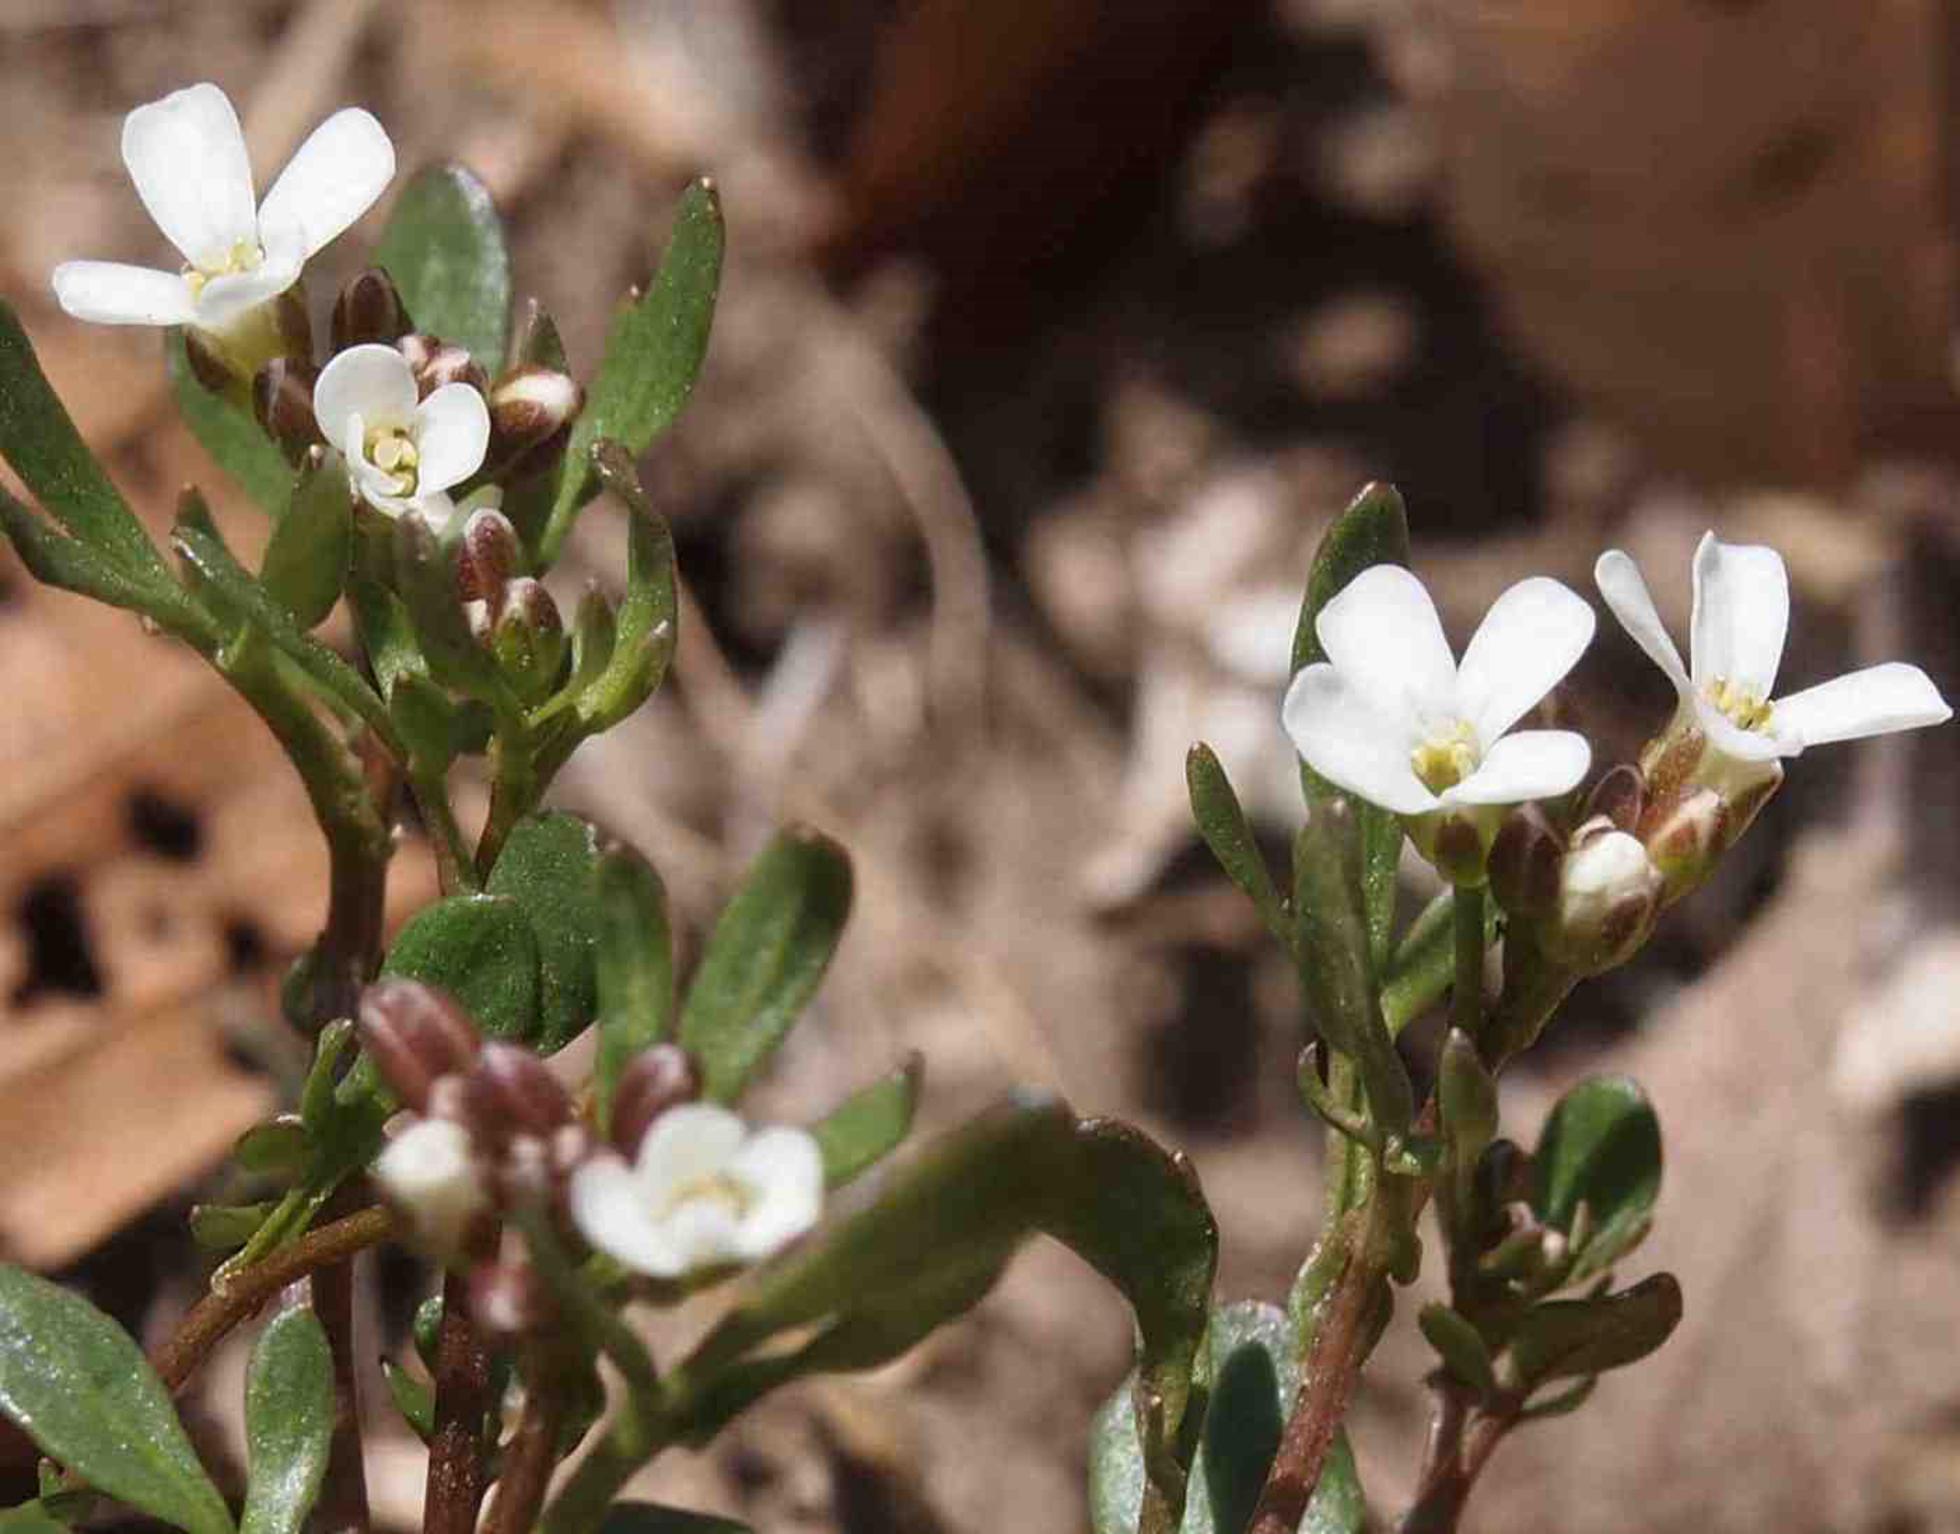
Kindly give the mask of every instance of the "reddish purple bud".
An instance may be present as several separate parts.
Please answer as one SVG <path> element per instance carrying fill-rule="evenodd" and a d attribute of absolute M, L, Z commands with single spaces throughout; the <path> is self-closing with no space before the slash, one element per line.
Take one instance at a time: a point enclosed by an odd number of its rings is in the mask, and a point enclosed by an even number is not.
<path fill-rule="evenodd" d="M 521 1046 L 494 1039 L 484 1045 L 471 1072 L 472 1081 L 483 1091 L 482 1103 L 505 1134 L 547 1136 L 572 1118 L 572 1103 L 564 1087 L 535 1053 Z"/>
<path fill-rule="evenodd" d="M 368 987 L 362 996 L 357 1029 L 363 1045 L 388 1086 L 405 1106 L 421 1114 L 429 1109 L 432 1089 L 440 1079 L 468 1070 L 482 1046 L 481 1037 L 463 1009 L 441 991 L 414 980 L 384 979 Z"/>
<path fill-rule="evenodd" d="M 483 601 L 498 606 L 505 583 L 520 571 L 524 559 L 522 545 L 514 526 L 498 508 L 484 506 L 472 511 L 464 525 L 457 558 L 458 598 L 463 601 Z"/>
<path fill-rule="evenodd" d="M 313 410 L 313 386 L 316 374 L 310 364 L 298 358 L 276 358 L 262 366 L 253 379 L 252 398 L 254 414 L 261 428 L 279 445 L 289 460 L 297 463 L 309 448 L 322 441 Z"/>
<path fill-rule="evenodd" d="M 1538 804 L 1529 802 L 1512 811 L 1504 821 L 1491 848 L 1489 863 L 1490 888 L 1500 907 L 1512 917 L 1544 916 L 1557 906 L 1565 842 Z"/>
<path fill-rule="evenodd" d="M 1605 816 L 1617 830 L 1632 833 L 1637 829 L 1646 801 L 1645 781 L 1637 766 L 1623 762 L 1609 770 L 1593 788 L 1587 799 L 1583 819 Z"/>
<path fill-rule="evenodd" d="M 412 333 L 402 337 L 396 345 L 410 364 L 416 380 L 420 397 L 425 398 L 448 383 L 461 382 L 487 394 L 489 385 L 486 373 L 465 349 L 426 334 Z"/>
<path fill-rule="evenodd" d="M 629 1158 L 635 1154 L 642 1138 L 655 1121 L 670 1108 L 698 1099 L 702 1086 L 697 1064 L 689 1052 L 675 1044 L 661 1042 L 638 1054 L 625 1067 L 616 1086 L 611 1115 L 611 1139 Z"/>
<path fill-rule="evenodd" d="M 412 327 L 398 291 L 386 272 L 378 268 L 369 268 L 357 274 L 343 287 L 334 306 L 330 321 L 330 345 L 334 354 L 360 344 L 396 344 Z"/>

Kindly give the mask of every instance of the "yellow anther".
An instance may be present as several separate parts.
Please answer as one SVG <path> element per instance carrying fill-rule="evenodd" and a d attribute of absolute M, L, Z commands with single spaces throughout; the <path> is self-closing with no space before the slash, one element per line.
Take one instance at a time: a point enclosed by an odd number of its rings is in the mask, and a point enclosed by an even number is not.
<path fill-rule="evenodd" d="M 1411 754 L 1411 767 L 1418 779 L 1433 793 L 1440 793 L 1462 781 L 1477 767 L 1478 760 L 1473 733 L 1468 725 L 1459 723 L 1419 744 Z"/>
<path fill-rule="evenodd" d="M 1706 696 L 1716 709 L 1742 730 L 1761 731 L 1767 727 L 1773 712 L 1772 704 L 1756 689 L 1719 677 L 1705 688 Z"/>

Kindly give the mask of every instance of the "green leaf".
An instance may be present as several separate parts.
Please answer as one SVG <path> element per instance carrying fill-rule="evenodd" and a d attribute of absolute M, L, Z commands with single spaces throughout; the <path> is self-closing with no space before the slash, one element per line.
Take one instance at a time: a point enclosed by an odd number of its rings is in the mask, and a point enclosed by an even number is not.
<path fill-rule="evenodd" d="M 394 1405 L 410 1429 L 426 1444 L 433 1438 L 435 1427 L 435 1403 L 433 1387 L 390 1360 L 383 1359 L 380 1365 Z"/>
<path fill-rule="evenodd" d="M 605 485 L 625 504 L 629 518 L 628 582 L 626 596 L 615 616 L 602 670 L 575 695 L 580 733 L 586 735 L 605 731 L 632 714 L 658 686 L 675 649 L 678 613 L 674 549 L 670 530 L 644 493 L 629 460 L 614 442 L 601 442 L 594 457 Z M 582 654 L 574 662 L 574 682 L 589 669 Z"/>
<path fill-rule="evenodd" d="M 1315 807 L 1295 842 L 1294 949 L 1303 989 L 1316 1027 L 1329 1044 L 1352 1057 L 1360 1073 L 1372 1123 L 1386 1135 L 1405 1138 L 1415 1111 L 1412 1086 L 1388 1033 L 1375 985 L 1362 879 L 1362 822 L 1345 799 L 1336 798 Z"/>
<path fill-rule="evenodd" d="M 1293 938 L 1292 921 L 1224 769 L 1210 746 L 1200 743 L 1190 748 L 1186 763 L 1187 786 L 1192 810 L 1199 832 L 1221 867 L 1254 905 L 1270 932 L 1291 952 Z"/>
<path fill-rule="evenodd" d="M 1528 1389 L 1552 1380 L 1595 1375 L 1636 1362 L 1659 1348 L 1678 1325 L 1682 1314 L 1682 1297 L 1678 1281 L 1669 1273 L 1656 1274 L 1620 1293 L 1588 1299 L 1549 1301 L 1533 1307 L 1523 1318 L 1507 1349 L 1519 1382 Z"/>
<path fill-rule="evenodd" d="M 332 1358 L 325 1332 L 311 1310 L 300 1306 L 283 1311 L 268 1325 L 253 1349 L 248 1372 L 245 1401 L 248 1472 L 246 1499 L 239 1525 L 240 1534 L 297 1534 L 319 1492 L 327 1466 L 335 1416 Z"/>
<path fill-rule="evenodd" d="M 540 1028 L 540 961 L 538 941 L 531 924 L 515 900 L 487 895 L 448 897 L 422 909 L 404 925 L 382 967 L 385 974 L 417 979 L 449 992 L 487 1035 L 530 1044 Z"/>
<path fill-rule="evenodd" d="M 1387 967 L 1382 986 L 1382 1009 L 1391 1034 L 1398 1037 L 1408 1024 L 1434 1005 L 1454 980 L 1454 891 L 1446 890 L 1433 899 L 1408 928 Z M 1495 942 L 1501 922 L 1495 901 L 1484 901 L 1485 946 Z"/>
<path fill-rule="evenodd" d="M 1418 1318 L 1421 1331 L 1458 1381 L 1487 1397 L 1495 1395 L 1498 1388 L 1490 1353 L 1482 1337 L 1469 1320 L 1449 1306 L 1440 1302 L 1423 1306 Z"/>
<path fill-rule="evenodd" d="M 240 1205 L 200 1204 L 192 1206 L 189 1217 L 189 1227 L 193 1239 L 199 1246 L 212 1251 L 229 1251 L 246 1244 L 273 1212 L 275 1205 L 269 1202 Z"/>
<path fill-rule="evenodd" d="M 636 458 L 673 422 L 688 399 L 706 352 L 723 257 L 724 231 L 718 197 L 711 181 L 694 182 L 681 197 L 665 256 L 648 292 L 617 315 L 609 331 L 603 357 L 569 441 L 550 515 L 541 543 L 542 564 L 554 564 L 575 513 L 589 494 L 589 454 L 600 439 L 614 439 Z"/>
<path fill-rule="evenodd" d="M 598 1534 L 752 1534 L 749 1526 L 734 1520 L 688 1510 L 645 1503 L 619 1502 L 609 1506 L 601 1521 Z"/>
<path fill-rule="evenodd" d="M 505 356 L 511 304 L 510 266 L 501 221 L 485 186 L 460 165 L 439 165 L 422 170 L 404 188 L 378 244 L 374 258 L 394 282 L 416 329 L 465 348 L 492 374 Z"/>
<path fill-rule="evenodd" d="M 754 864 L 713 930 L 687 992 L 680 1018 L 680 1041 L 700 1062 L 705 1098 L 722 1103 L 733 1102 L 777 1048 L 818 987 L 840 939 L 853 900 L 850 861 L 841 847 L 816 831 L 798 828 L 779 833 Z"/>
<path fill-rule="evenodd" d="M 270 538 L 261 566 L 260 583 L 272 597 L 292 615 L 301 630 L 311 630 L 329 614 L 340 594 L 348 572 L 352 534 L 352 506 L 344 465 L 338 455 L 316 450 L 303 468 L 289 504 Z"/>
<path fill-rule="evenodd" d="M 257 626 L 277 649 L 290 658 L 320 690 L 361 719 L 392 749 L 399 748 L 384 703 L 359 673 L 334 651 L 304 632 L 289 612 L 239 563 L 220 535 L 201 496 L 192 489 L 183 496 L 172 532 L 172 545 L 202 593 L 232 622 Z"/>
<path fill-rule="evenodd" d="M 1604 1269 L 1636 1244 L 1649 1228 L 1662 1176 L 1662 1139 L 1656 1114 L 1638 1084 L 1625 1076 L 1601 1076 L 1584 1080 L 1561 1097 L 1542 1131 L 1533 1161 L 1533 1207 L 1542 1222 L 1570 1234 L 1579 1204 L 1588 1206 L 1590 1234 L 1584 1242 L 1573 1275 L 1575 1281 Z"/>
<path fill-rule="evenodd" d="M 595 936 L 599 1034 L 594 1079 L 601 1132 L 609 1130 L 612 1099 L 621 1073 L 631 1059 L 671 1033 L 676 1006 L 672 944 L 665 889 L 654 868 L 631 849 L 623 846 L 610 849 L 599 858 L 595 874 L 597 901 Z"/>
<path fill-rule="evenodd" d="M 1212 1311 L 1199 1382 L 1204 1415 L 1179 1530 L 1184 1534 L 1236 1534 L 1247 1526 L 1274 1456 L 1297 1385 L 1294 1339 L 1283 1309 L 1258 1302 L 1240 1302 Z M 1098 1412 L 1092 1430 L 1090 1457 L 1091 1524 L 1096 1534 L 1133 1534 L 1146 1529 L 1141 1458 L 1136 1436 L 1133 1391 L 1127 1383 Z M 1299 1526 L 1307 1534 L 1359 1534 L 1365 1524 L 1365 1503 L 1344 1432 L 1331 1447 L 1321 1481 Z"/>
<path fill-rule="evenodd" d="M 84 442 L 40 368 L 31 345 L 11 306 L 0 300 L 0 452 L 46 511 L 78 540 L 122 567 L 133 582 L 175 587 L 160 554 Z"/>
<path fill-rule="evenodd" d="M 282 1115 L 255 1125 L 243 1132 L 234 1143 L 232 1155 L 238 1166 L 244 1171 L 257 1176 L 288 1177 L 295 1175 L 304 1164 L 308 1149 L 308 1138 L 302 1121 L 296 1115 Z"/>
<path fill-rule="evenodd" d="M 41 1501 L 33 1500 L 0 1512 L 0 1534 L 67 1534 L 69 1526 L 53 1515 Z"/>
<path fill-rule="evenodd" d="M 1496 1083 L 1470 1039 L 1460 1029 L 1450 1029 L 1440 1053 L 1437 1086 L 1439 1125 L 1446 1148 L 1447 1177 L 1436 1185 L 1453 1241 L 1463 1239 L 1472 1210 L 1476 1172 L 1480 1158 L 1495 1136 L 1500 1119 Z"/>
<path fill-rule="evenodd" d="M 1598 1375 L 1583 1377 L 1571 1385 L 1547 1395 L 1530 1403 L 1517 1414 L 1520 1421 L 1539 1420 L 1566 1415 L 1578 1409 L 1591 1397 L 1597 1388 Z"/>
<path fill-rule="evenodd" d="M 893 1151 L 910 1131 L 924 1070 L 923 1056 L 914 1050 L 897 1069 L 854 1094 L 810 1129 L 822 1153 L 826 1187 L 832 1191 L 849 1183 Z"/>
<path fill-rule="evenodd" d="M 1394 487 L 1373 482 L 1364 487 L 1324 536 L 1313 561 L 1293 644 L 1291 673 L 1326 659 L 1314 626 L 1321 608 L 1366 568 L 1386 562 L 1408 566 L 1410 554 L 1406 509 Z M 1379 965 L 1386 956 L 1393 923 L 1397 872 L 1403 832 L 1396 816 L 1371 806 L 1360 806 L 1362 869 L 1372 953 Z M 1339 790 L 1302 763 L 1303 788 L 1310 808 L 1335 796 Z"/>
<path fill-rule="evenodd" d="M 284 516 L 294 491 L 295 473 L 278 446 L 268 437 L 251 413 L 232 400 L 208 390 L 196 376 L 187 359 L 182 330 L 172 328 L 166 338 L 166 369 L 177 408 L 196 439 L 224 473 L 277 522 Z"/>
<path fill-rule="evenodd" d="M 47 1454 L 110 1496 L 192 1534 L 232 1534 L 232 1522 L 225 1503 L 197 1460 L 165 1389 L 134 1342 L 108 1317 L 62 1287 L 16 1268 L 0 1266 L 0 1409 Z"/>
<path fill-rule="evenodd" d="M 147 571 L 134 574 L 120 561 L 77 537 L 61 531 L 0 487 L 0 525 L 28 571 L 44 584 L 89 597 L 115 607 L 152 616 L 172 632 L 188 637 L 210 626 L 182 589 L 166 577 L 154 580 Z M 216 643 L 207 632 L 206 642 Z"/>
<path fill-rule="evenodd" d="M 598 858 L 597 836 L 590 824 L 572 814 L 555 812 L 522 820 L 514 827 L 486 883 L 486 894 L 511 898 L 528 919 L 538 944 L 540 1021 L 537 1036 L 529 1041 L 540 1053 L 551 1054 L 591 1024 L 598 1010 L 594 953 L 599 914 L 595 875 Z"/>

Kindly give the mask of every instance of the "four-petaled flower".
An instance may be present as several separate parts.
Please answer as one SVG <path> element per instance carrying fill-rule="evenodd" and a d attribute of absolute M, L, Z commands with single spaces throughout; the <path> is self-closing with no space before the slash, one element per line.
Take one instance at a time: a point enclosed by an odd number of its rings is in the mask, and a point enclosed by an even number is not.
<path fill-rule="evenodd" d="M 122 156 L 145 209 L 188 264 L 180 273 L 101 261 L 68 261 L 55 268 L 52 284 L 61 307 L 77 319 L 109 324 L 186 325 L 220 333 L 294 284 L 305 261 L 371 208 L 395 173 L 395 151 L 383 127 L 366 111 L 348 108 L 329 117 L 303 143 L 256 209 L 252 176 L 242 131 L 230 101 L 217 86 L 202 82 L 130 111 L 122 133 Z"/>
<path fill-rule="evenodd" d="M 1772 694 L 1785 644 L 1789 614 L 1789 586 L 1783 559 L 1769 547 L 1726 544 L 1706 533 L 1694 554 L 1690 668 L 1684 668 L 1635 562 L 1621 550 L 1610 550 L 1597 561 L 1594 578 L 1609 609 L 1675 686 L 1683 711 L 1719 757 L 1748 774 L 1767 772 L 1777 758 L 1795 756 L 1809 746 L 1934 725 L 1950 719 L 1952 711 L 1923 670 L 1901 662 L 1878 664 L 1774 700 Z"/>
<path fill-rule="evenodd" d="M 372 342 L 342 350 L 321 372 L 312 391 L 315 417 L 323 437 L 344 454 L 352 489 L 377 509 L 394 516 L 413 509 L 441 527 L 454 510 L 446 491 L 472 476 L 483 463 L 491 432 L 485 397 L 472 385 L 460 382 L 443 384 L 421 400 L 411 364 L 394 347 Z"/>
<path fill-rule="evenodd" d="M 569 1205 L 574 1222 L 589 1243 L 635 1271 L 671 1280 L 702 1269 L 761 1261 L 810 1228 L 820 1214 L 823 1192 L 822 1159 L 814 1138 L 802 1130 L 777 1126 L 751 1133 L 736 1114 L 713 1104 L 688 1103 L 669 1109 L 652 1123 L 630 1165 L 616 1153 L 600 1152 L 581 1165 L 570 1178 Z"/>
<path fill-rule="evenodd" d="M 1584 737 L 1562 730 L 1507 732 L 1574 666 L 1592 636 L 1595 619 L 1589 604 L 1553 579 L 1531 578 L 1512 586 L 1497 599 L 1457 665 L 1429 595 L 1413 574 L 1398 565 L 1376 565 L 1365 570 L 1320 609 L 1314 629 L 1328 660 L 1303 668 L 1288 690 L 1282 710 L 1284 726 L 1306 764 L 1336 785 L 1398 815 L 1421 816 L 1448 809 L 1512 804 L 1567 792 L 1585 775 L 1591 754 Z"/>

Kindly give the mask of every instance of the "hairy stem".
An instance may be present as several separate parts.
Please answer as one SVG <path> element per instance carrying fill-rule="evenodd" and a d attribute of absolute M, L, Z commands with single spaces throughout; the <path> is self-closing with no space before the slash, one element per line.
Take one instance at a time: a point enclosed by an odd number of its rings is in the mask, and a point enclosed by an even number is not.
<path fill-rule="evenodd" d="M 1454 954 L 1454 980 L 1452 998 L 1452 1024 L 1474 1043 L 1482 1044 L 1485 961 L 1484 912 L 1485 894 L 1484 889 L 1459 886 L 1454 889 L 1453 910 Z"/>
<path fill-rule="evenodd" d="M 1371 1340 L 1370 1317 L 1385 1271 L 1372 1214 L 1357 1219 L 1351 1216 L 1345 1260 L 1319 1307 L 1298 1393 L 1253 1517 L 1249 1534 L 1295 1534 L 1316 1487 L 1358 1378 Z M 1329 1239 L 1341 1239 L 1338 1230 Z"/>
<path fill-rule="evenodd" d="M 344 1262 L 358 1252 L 381 1242 L 396 1231 L 395 1221 L 389 1211 L 378 1206 L 363 1209 L 314 1230 L 249 1267 L 232 1274 L 187 1313 L 172 1336 L 153 1352 L 151 1362 L 167 1387 L 174 1391 L 188 1381 L 216 1345 L 238 1325 L 252 1316 L 286 1286 L 329 1265 Z"/>
<path fill-rule="evenodd" d="M 495 1404 L 491 1397 L 491 1361 L 468 1317 L 467 1282 L 454 1272 L 445 1275 L 442 1314 L 434 1365 L 436 1391 L 434 1424 L 425 1494 L 423 1534 L 473 1534 L 488 1482 L 483 1440 L 485 1420 Z"/>

